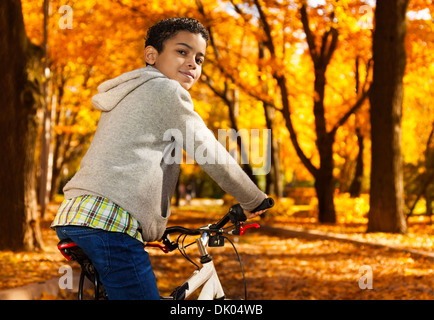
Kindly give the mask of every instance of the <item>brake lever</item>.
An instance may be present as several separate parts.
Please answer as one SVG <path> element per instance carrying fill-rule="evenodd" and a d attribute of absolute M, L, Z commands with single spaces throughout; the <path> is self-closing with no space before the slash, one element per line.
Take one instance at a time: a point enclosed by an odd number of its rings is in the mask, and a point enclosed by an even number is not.
<path fill-rule="evenodd" d="M 244 235 L 246 231 L 246 229 L 251 228 L 260 228 L 260 225 L 256 223 L 245 225 L 244 226 L 242 222 L 238 222 L 234 224 L 234 230 L 231 231 L 230 234 L 235 235 Z"/>
<path fill-rule="evenodd" d="M 169 249 L 166 245 L 158 243 L 147 243 L 143 246 L 146 247 L 154 247 L 159 248 L 165 253 L 171 252 L 170 251 Z"/>
<path fill-rule="evenodd" d="M 172 251 L 178 248 L 178 244 L 175 242 L 171 241 L 168 233 L 164 233 L 162 239 L 162 245 L 161 243 L 153 242 L 144 244 L 144 247 L 155 247 L 160 248 L 163 252 L 167 253 Z"/>
<path fill-rule="evenodd" d="M 252 223 L 254 224 L 250 224 L 243 226 L 242 224 L 240 227 L 240 235 L 244 235 L 246 231 L 246 229 L 251 228 L 252 228 L 252 227 L 257 229 L 260 228 L 260 225 L 256 223 Z"/>

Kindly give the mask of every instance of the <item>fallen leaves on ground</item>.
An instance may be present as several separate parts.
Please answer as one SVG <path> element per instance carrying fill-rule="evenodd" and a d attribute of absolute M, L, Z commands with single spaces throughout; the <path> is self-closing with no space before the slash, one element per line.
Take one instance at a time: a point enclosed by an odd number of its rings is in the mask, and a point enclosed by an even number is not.
<path fill-rule="evenodd" d="M 59 252 L 56 247 L 58 240 L 54 231 L 48 228 L 58 207 L 59 203 L 52 203 L 49 207 L 45 219 L 41 222 L 41 226 L 44 244 L 43 250 L 36 252 L 16 252 L 4 250 L 0 250 L 0 290 L 22 286 L 27 284 L 45 281 L 60 275 L 58 271 L 61 266 L 66 264 L 66 260 Z"/>
<path fill-rule="evenodd" d="M 433 261 L 422 256 L 415 256 L 403 251 L 330 239 L 330 240 L 308 237 L 289 237 L 285 234 L 249 230 L 246 235 L 236 238 L 236 246 L 242 260 L 247 281 L 248 299 L 269 299 L 273 300 L 318 299 L 324 300 L 335 299 L 367 299 L 371 300 L 408 299 L 429 300 L 434 299 L 434 278 Z M 177 252 L 167 254 L 151 251 L 151 257 L 161 294 L 168 294 L 195 270 L 194 266 L 185 261 Z M 209 252 L 213 256 L 216 268 L 225 290 L 231 298 L 244 297 L 244 289 L 240 267 L 235 253 L 229 244 L 222 248 L 210 248 Z M 363 289 L 358 285 L 364 275 L 360 268 L 367 266 L 372 270 L 372 289 Z M 388 244 L 401 243 L 406 235 L 371 235 L 372 239 L 379 238 L 389 240 Z M 418 248 L 427 241 L 423 234 L 418 237 L 408 236 L 406 248 L 410 248 L 413 244 Z M 174 214 L 172 224 L 185 221 L 187 216 L 192 216 L 191 212 L 179 210 Z M 259 223 L 271 223 L 274 219 L 270 217 Z M 196 254 L 192 248 L 187 252 L 192 252 L 192 257 Z M 207 213 L 203 213 L 198 216 L 205 217 Z M 431 249 L 428 245 L 423 249 Z M 334 231 L 340 231 L 333 226 Z M 285 225 L 289 224 L 288 218 Z"/>
<path fill-rule="evenodd" d="M 370 300 L 393 299 L 434 299 L 434 281 L 433 260 L 403 251 L 330 239 L 310 237 L 291 237 L 284 233 L 268 232 L 264 228 L 258 230 L 248 229 L 247 234 L 241 237 L 231 237 L 241 257 L 247 283 L 247 299 L 295 300 L 322 299 L 366 299 Z M 409 235 L 381 234 L 364 234 L 366 226 L 362 223 L 339 223 L 335 225 L 319 225 L 308 211 L 300 214 L 294 213 L 290 215 L 274 215 L 270 212 L 267 218 L 256 220 L 261 224 L 297 227 L 307 230 L 320 230 L 326 232 L 332 232 L 395 245 L 432 252 L 432 244 L 433 238 L 432 225 L 416 221 L 409 226 Z M 18 253 L 0 251 L 0 269 L 1 289 L 19 286 L 28 283 L 46 280 L 60 275 L 58 271 L 59 267 L 67 263 L 56 249 L 57 239 L 55 233 L 48 229 L 49 223 L 44 223 L 43 235 L 48 251 L 37 253 L 22 252 Z M 166 254 L 155 248 L 149 250 L 161 295 L 169 295 L 173 289 L 187 279 L 196 268 L 176 251 Z M 224 248 L 209 248 L 227 296 L 231 298 L 244 297 L 244 287 L 240 265 L 233 249 L 228 242 Z M 175 208 L 169 224 L 196 227 L 205 225 L 218 219 L 225 213 L 222 208 L 211 205 L 207 207 L 201 206 L 187 206 Z M 364 275 L 360 268 L 368 266 L 372 271 L 372 289 L 360 289 L 359 282 Z M 187 253 L 197 261 L 196 246 L 187 247 Z M 40 299 L 72 299 L 60 293 L 58 297 L 43 295 Z M 194 237 L 186 241 L 194 242 Z"/>
<path fill-rule="evenodd" d="M 0 251 L 0 290 L 21 286 L 30 283 L 45 281 L 59 275 L 58 271 L 61 265 L 65 265 L 65 261 L 63 257 L 57 257 L 58 252 L 52 252 L 34 253 L 26 252 L 18 253 L 10 251 Z"/>
<path fill-rule="evenodd" d="M 319 224 L 317 218 L 315 206 L 316 200 L 314 198 L 309 205 L 295 205 L 291 199 L 287 198 L 283 198 L 278 200 L 275 207 L 269 211 L 268 215 L 263 221 L 265 223 L 283 227 L 287 226 L 301 230 L 314 230 L 331 234 L 344 235 L 350 239 L 364 241 L 391 246 L 403 249 L 412 249 L 430 252 L 434 252 L 434 225 L 431 221 L 432 217 L 420 215 L 412 216 L 408 219 L 408 232 L 404 234 L 383 233 L 379 232 L 371 233 L 366 233 L 367 227 L 367 216 L 369 209 L 369 199 L 367 195 L 357 198 L 351 198 L 346 193 L 335 197 L 337 222 L 336 224 Z"/>

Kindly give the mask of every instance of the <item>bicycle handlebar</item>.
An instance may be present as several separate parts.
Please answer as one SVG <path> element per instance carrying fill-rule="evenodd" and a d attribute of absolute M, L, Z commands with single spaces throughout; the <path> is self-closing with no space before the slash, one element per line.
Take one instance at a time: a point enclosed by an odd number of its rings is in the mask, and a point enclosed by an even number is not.
<path fill-rule="evenodd" d="M 228 213 L 218 222 L 217 223 L 212 225 L 213 230 L 214 229 L 219 229 L 223 227 L 226 223 L 230 221 L 235 224 L 235 223 L 244 221 L 248 220 L 244 213 L 244 209 L 242 208 L 240 204 L 235 204 L 237 205 L 234 205 L 230 208 Z M 270 208 L 274 206 L 274 200 L 271 198 L 267 198 L 263 200 L 263 201 L 260 205 L 251 211 L 253 213 L 263 210 L 269 209 Z"/>
<path fill-rule="evenodd" d="M 244 209 L 239 205 L 241 204 L 237 204 L 230 207 L 229 212 L 219 221 L 204 228 L 194 229 L 190 229 L 183 227 L 179 226 L 167 227 L 162 237 L 164 244 L 168 247 L 169 251 L 176 249 L 177 245 L 168 239 L 168 235 L 174 233 L 178 233 L 188 235 L 199 235 L 203 232 L 221 232 L 221 229 L 230 221 L 235 225 L 239 227 L 240 223 L 241 223 L 247 220 L 247 218 L 244 213 Z M 259 211 L 268 209 L 274 206 L 274 200 L 271 198 L 267 198 L 257 207 L 251 211 L 253 213 Z"/>

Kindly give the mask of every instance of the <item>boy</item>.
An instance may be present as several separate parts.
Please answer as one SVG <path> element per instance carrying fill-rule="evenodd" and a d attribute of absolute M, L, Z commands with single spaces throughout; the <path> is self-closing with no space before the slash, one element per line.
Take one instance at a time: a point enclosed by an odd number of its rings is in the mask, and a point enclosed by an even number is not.
<path fill-rule="evenodd" d="M 264 211 L 253 214 L 249 213 L 267 197 L 252 182 L 210 132 L 193 108 L 193 103 L 188 92 L 200 76 L 208 39 L 207 31 L 197 20 L 184 18 L 174 18 L 161 21 L 149 29 L 145 46 L 145 59 L 147 66 L 121 75 L 98 86 L 98 93 L 92 99 L 93 106 L 102 111 L 97 130 L 88 151 L 82 160 L 80 169 L 64 188 L 65 198 L 52 224 L 60 239 L 70 238 L 85 251 L 96 267 L 109 299 L 160 299 L 148 254 L 143 248 L 143 242 L 159 240 L 164 232 L 170 213 L 170 203 L 179 173 L 179 157 L 176 162 L 171 158 L 174 150 L 180 143 L 185 150 L 188 143 L 193 143 L 193 151 L 197 151 L 199 146 L 207 151 L 207 159 L 219 159 L 201 164 L 202 168 L 227 192 L 233 195 L 242 206 L 248 218 L 255 217 Z M 180 132 L 184 134 L 189 130 L 194 133 L 194 143 L 172 133 Z"/>

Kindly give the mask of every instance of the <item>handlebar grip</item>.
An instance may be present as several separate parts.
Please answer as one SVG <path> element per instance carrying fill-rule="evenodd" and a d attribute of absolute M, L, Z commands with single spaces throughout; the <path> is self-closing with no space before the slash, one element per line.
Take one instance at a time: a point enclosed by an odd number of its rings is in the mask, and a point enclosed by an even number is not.
<path fill-rule="evenodd" d="M 230 208 L 230 213 L 229 211 L 230 216 L 230 220 L 234 223 L 237 221 L 243 221 L 247 220 L 247 218 L 244 213 L 244 211 L 240 205 L 241 204 L 236 204 Z M 251 211 L 253 213 L 259 211 L 268 209 L 274 206 L 274 200 L 271 198 L 267 198 L 263 200 L 263 201 L 260 205 Z"/>
<path fill-rule="evenodd" d="M 273 207 L 274 205 L 274 200 L 271 198 L 266 198 L 260 205 L 250 212 L 252 212 L 253 213 L 259 211 L 268 209 Z"/>

